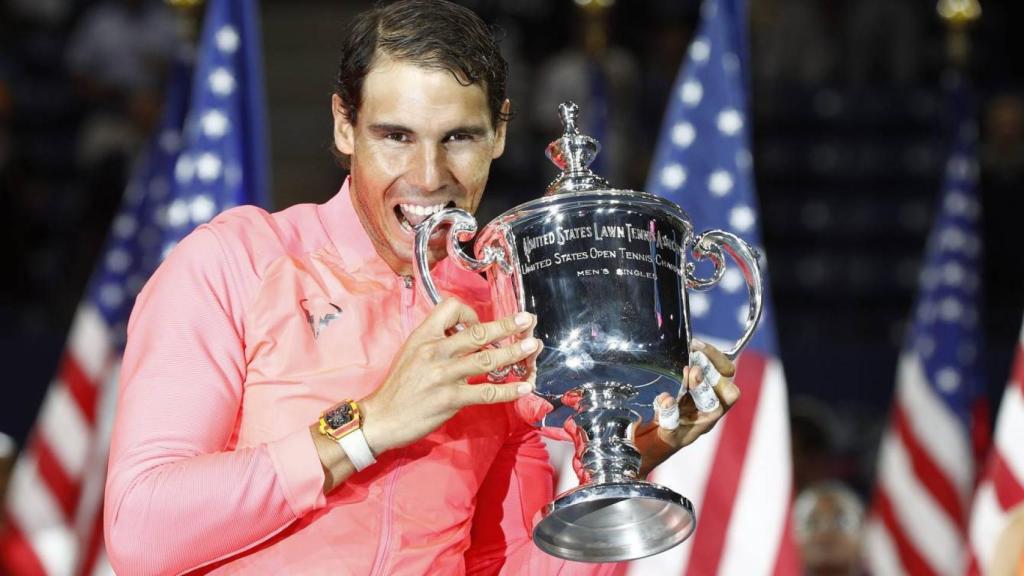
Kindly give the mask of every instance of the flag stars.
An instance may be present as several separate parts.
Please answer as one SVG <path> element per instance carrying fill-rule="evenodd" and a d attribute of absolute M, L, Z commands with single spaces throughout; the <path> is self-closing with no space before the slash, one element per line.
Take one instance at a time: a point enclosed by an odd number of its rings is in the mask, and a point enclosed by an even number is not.
<path fill-rule="evenodd" d="M 718 114 L 716 123 L 719 130 L 722 134 L 729 136 L 733 136 L 739 133 L 743 126 L 743 118 L 739 111 L 733 108 L 726 108 Z"/>
<path fill-rule="evenodd" d="M 196 173 L 199 179 L 205 183 L 210 183 L 214 181 L 220 176 L 222 167 L 222 161 L 218 156 L 212 153 L 204 153 L 196 160 Z"/>
<path fill-rule="evenodd" d="M 689 310 L 693 317 L 698 318 L 705 316 L 710 310 L 711 305 L 710 298 L 704 293 L 695 292 L 688 295 L 688 300 Z"/>
<path fill-rule="evenodd" d="M 964 180 L 969 179 L 973 180 L 977 174 L 977 163 L 962 155 L 956 155 L 949 159 L 946 166 L 947 176 L 952 178 Z"/>
<path fill-rule="evenodd" d="M 118 307 L 123 301 L 125 296 L 123 290 L 118 284 L 111 282 L 103 285 L 99 291 L 99 299 L 102 304 L 109 309 Z"/>
<path fill-rule="evenodd" d="M 662 170 L 660 177 L 660 181 L 663 186 L 671 190 L 677 190 L 686 182 L 686 172 L 682 165 L 675 163 L 671 163 Z"/>
<path fill-rule="evenodd" d="M 945 250 L 956 251 L 961 250 L 967 245 L 967 234 L 962 230 L 955 227 L 947 227 L 939 234 L 939 246 L 941 250 Z"/>
<path fill-rule="evenodd" d="M 963 285 L 966 273 L 963 267 L 959 264 L 955 262 L 949 262 L 942 267 L 942 277 L 945 284 L 955 287 L 959 287 Z"/>
<path fill-rule="evenodd" d="M 721 197 L 726 195 L 732 190 L 734 182 L 732 177 L 727 171 L 719 169 L 714 171 L 709 177 L 708 186 L 711 192 L 716 196 Z"/>
<path fill-rule="evenodd" d="M 692 78 L 685 81 L 680 88 L 680 98 L 683 103 L 690 107 L 695 107 L 701 102 L 703 94 L 703 88 L 701 83 L 697 80 Z"/>
<path fill-rule="evenodd" d="M 120 214 L 115 219 L 113 223 L 113 230 L 115 235 L 120 238 L 126 239 L 132 236 L 136 231 L 138 226 L 137 221 L 133 215 L 129 214 Z"/>
<path fill-rule="evenodd" d="M 230 71 L 223 67 L 219 67 L 210 73 L 208 78 L 209 86 L 213 93 L 219 96 L 228 96 L 233 93 L 236 83 L 235 78 Z"/>
<path fill-rule="evenodd" d="M 948 194 L 944 201 L 944 209 L 953 216 L 964 217 L 971 219 L 975 218 L 978 214 L 979 210 L 978 203 L 962 192 L 954 191 Z"/>
<path fill-rule="evenodd" d="M 959 300 L 953 297 L 946 297 L 939 302 L 938 313 L 940 318 L 947 322 L 954 322 L 961 318 L 963 314 L 963 305 Z"/>
<path fill-rule="evenodd" d="M 200 194 L 195 197 L 189 204 L 189 209 L 192 221 L 197 224 L 207 222 L 213 217 L 216 209 L 216 205 L 208 195 Z"/>
<path fill-rule="evenodd" d="M 218 109 L 212 109 L 205 113 L 201 118 L 200 123 L 203 134 L 209 138 L 214 139 L 221 138 L 227 133 L 229 126 L 229 121 L 226 115 Z"/>
<path fill-rule="evenodd" d="M 711 48 L 709 43 L 706 39 L 698 38 L 691 43 L 690 50 L 690 56 L 693 61 L 700 63 L 706 62 L 710 55 Z"/>
<path fill-rule="evenodd" d="M 936 383 L 941 390 L 946 393 L 953 393 L 960 387 L 961 381 L 960 375 L 953 367 L 946 367 L 939 370 L 936 374 Z"/>
<path fill-rule="evenodd" d="M 721 282 L 722 287 L 726 292 L 733 293 L 737 292 L 744 284 L 744 280 L 742 274 L 734 267 L 729 267 L 723 275 Z"/>
<path fill-rule="evenodd" d="M 730 210 L 729 215 L 729 225 L 736 231 L 741 232 L 747 232 L 752 228 L 756 221 L 756 216 L 754 212 L 749 206 L 741 205 L 737 205 Z"/>
<path fill-rule="evenodd" d="M 131 264 L 131 257 L 128 252 L 121 248 L 114 248 L 107 253 L 106 264 L 109 271 L 116 273 L 122 273 L 126 271 Z"/>
<path fill-rule="evenodd" d="M 686 121 L 681 121 L 673 126 L 671 134 L 671 137 L 673 144 L 680 148 L 687 148 L 692 144 L 696 137 L 696 132 L 692 124 Z"/>
<path fill-rule="evenodd" d="M 166 208 L 165 219 L 167 226 L 176 228 L 177 227 L 183 226 L 189 222 L 190 214 L 188 203 L 181 199 L 176 199 Z"/>
<path fill-rule="evenodd" d="M 215 42 L 219 51 L 226 54 L 233 54 L 238 48 L 240 40 L 239 35 L 233 26 L 229 25 L 225 25 L 218 29 L 215 35 Z"/>
<path fill-rule="evenodd" d="M 175 165 L 174 174 L 175 172 L 175 179 L 179 184 L 184 185 L 190 183 L 195 173 L 195 163 L 189 154 L 182 154 L 179 157 Z"/>

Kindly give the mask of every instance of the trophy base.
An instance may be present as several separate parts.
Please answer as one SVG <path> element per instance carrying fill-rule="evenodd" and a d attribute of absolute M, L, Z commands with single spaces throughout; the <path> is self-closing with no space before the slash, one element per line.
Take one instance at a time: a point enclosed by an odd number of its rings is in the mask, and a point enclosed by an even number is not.
<path fill-rule="evenodd" d="M 616 562 L 637 559 L 662 552 L 686 540 L 694 530 L 696 517 L 691 502 L 668 488 L 644 481 L 623 481 L 587 484 L 579 486 L 560 495 L 540 512 L 533 533 L 533 540 L 545 552 L 567 560 L 590 562 Z"/>

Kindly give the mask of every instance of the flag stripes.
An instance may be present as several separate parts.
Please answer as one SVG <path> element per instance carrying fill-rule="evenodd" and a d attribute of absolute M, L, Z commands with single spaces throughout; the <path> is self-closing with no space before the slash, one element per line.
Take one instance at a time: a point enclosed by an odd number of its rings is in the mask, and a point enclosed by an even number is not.
<path fill-rule="evenodd" d="M 748 353 L 743 356 L 737 367 L 737 384 L 742 391 L 743 399 L 719 425 L 723 427 L 722 438 L 711 467 L 706 490 L 700 508 L 710 512 L 702 518 L 698 512 L 700 529 L 693 536 L 693 550 L 686 572 L 686 576 L 699 576 L 707 574 L 717 574 L 725 543 L 746 456 L 762 386 L 762 379 L 765 369 L 766 360 L 755 353 Z"/>
<path fill-rule="evenodd" d="M 969 532 L 971 556 L 967 574 L 987 574 L 994 557 L 996 544 L 1008 524 L 1011 511 L 1024 504 L 1024 419 L 1024 325 L 1022 329 L 1010 378 L 1003 395 L 997 419 L 992 452 L 989 456 L 983 477 L 974 498 Z"/>
<path fill-rule="evenodd" d="M 226 208 L 265 197 L 267 185 L 263 127 L 262 82 L 257 5 L 243 0 L 208 0 L 196 69 L 187 57 L 173 64 L 162 124 L 139 159 L 97 267 L 74 317 L 66 347 L 28 443 L 14 466 L 6 500 L 7 522 L 0 534 L 0 571 L 14 575 L 96 576 L 112 574 L 103 548 L 102 503 L 109 441 L 125 328 L 135 295 L 162 259 L 182 237 Z"/>

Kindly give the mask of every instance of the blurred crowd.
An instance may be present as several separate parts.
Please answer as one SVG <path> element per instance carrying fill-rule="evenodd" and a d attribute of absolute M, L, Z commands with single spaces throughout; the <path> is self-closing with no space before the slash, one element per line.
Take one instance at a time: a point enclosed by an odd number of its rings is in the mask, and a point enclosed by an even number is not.
<path fill-rule="evenodd" d="M 754 159 L 783 356 L 790 388 L 796 488 L 795 524 L 809 574 L 860 574 L 857 551 L 864 501 L 870 493 L 876 446 L 891 393 L 897 353 L 916 286 L 920 258 L 939 185 L 947 139 L 942 132 L 942 74 L 947 67 L 944 30 L 930 3 L 911 0 L 750 0 L 750 85 L 754 119 Z M 96 259 L 135 156 L 159 116 L 166 65 L 187 46 L 180 15 L 158 0 L 0 0 L 0 202 L 0 268 L 0 349 L 16 399 L 0 412 L 0 429 L 22 443 L 53 370 L 67 326 Z M 605 145 L 596 168 L 618 187 L 642 189 L 667 99 L 698 21 L 699 1 L 584 2 L 535 0 L 463 0 L 500 29 L 511 70 L 510 96 L 516 113 L 505 156 L 495 164 L 482 220 L 538 194 L 555 173 L 539 153 L 560 132 L 556 104 L 569 98 L 582 105 L 584 129 Z M 1015 1 L 985 2 L 968 69 L 977 86 L 986 253 L 986 355 L 993 397 L 1005 381 L 1024 303 L 1024 273 L 1015 235 L 1017 215 L 1024 213 L 1024 78 L 1014 26 L 1024 10 Z M 338 8 L 330 1 L 305 0 L 287 5 L 266 2 L 263 9 L 307 11 L 310 18 Z M 307 159 L 309 168 L 337 182 L 342 175 L 326 150 Z M 288 171 L 280 171 L 274 182 L 277 208 L 293 201 Z M 265 57 L 269 71 L 289 57 L 272 49 L 276 38 L 267 32 Z M 301 38 L 302 18 L 293 26 L 264 23 Z M 13 453 L 13 443 L 0 435 L 0 462 Z M 330 75 L 309 80 L 326 95 Z M 271 147 L 286 146 L 289 134 L 271 135 Z M 289 88 L 271 84 L 267 90 L 273 95 Z M 343 10 L 355 11 L 369 2 L 354 2 Z M 319 38 L 319 43 L 334 48 L 333 38 Z"/>

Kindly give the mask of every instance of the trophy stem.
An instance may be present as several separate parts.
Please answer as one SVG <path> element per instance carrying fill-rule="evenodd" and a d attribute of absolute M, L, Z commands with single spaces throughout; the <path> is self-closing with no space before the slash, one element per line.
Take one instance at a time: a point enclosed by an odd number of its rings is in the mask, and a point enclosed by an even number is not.
<path fill-rule="evenodd" d="M 685 540 L 694 530 L 695 518 L 692 504 L 671 489 L 638 479 L 641 457 L 632 440 L 640 415 L 626 404 L 637 395 L 636 387 L 614 382 L 592 382 L 576 388 L 563 397 L 563 402 L 577 411 L 572 418 L 577 428 L 573 439 L 581 466 L 579 486 L 563 493 L 539 512 L 533 531 L 534 542 L 549 554 L 569 560 L 592 562 L 616 562 L 640 558 L 666 550 Z"/>
<path fill-rule="evenodd" d="M 641 462 L 641 455 L 632 441 L 634 430 L 642 419 L 638 413 L 626 407 L 625 403 L 637 395 L 634 387 L 612 382 L 586 384 L 576 389 L 574 394 L 579 400 L 575 407 L 577 412 L 572 418 L 576 426 L 576 434 L 573 439 L 582 468 L 579 477 L 582 484 L 628 481 L 638 479 Z"/>

